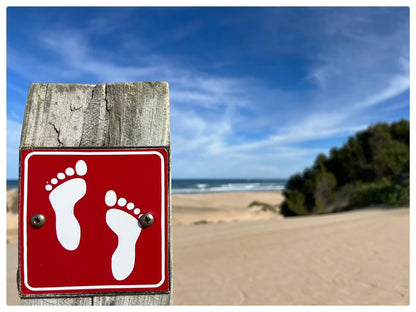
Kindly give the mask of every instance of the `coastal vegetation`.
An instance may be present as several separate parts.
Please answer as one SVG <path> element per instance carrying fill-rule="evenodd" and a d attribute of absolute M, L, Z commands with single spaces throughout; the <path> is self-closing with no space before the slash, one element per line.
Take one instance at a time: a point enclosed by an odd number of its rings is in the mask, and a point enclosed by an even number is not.
<path fill-rule="evenodd" d="M 248 208 L 259 207 L 261 212 L 262 211 L 265 212 L 269 211 L 273 213 L 278 213 L 279 211 L 279 205 L 272 205 L 268 203 L 255 200 L 248 205 Z"/>
<path fill-rule="evenodd" d="M 314 164 L 303 171 L 290 177 L 286 184 L 284 193 L 285 199 L 281 206 L 281 213 L 285 216 L 294 216 L 335 212 L 354 209 L 376 204 L 382 204 L 397 206 L 409 204 L 409 148 L 410 126 L 408 120 L 403 119 L 390 124 L 381 122 L 373 125 L 351 137 L 341 148 L 332 148 L 328 156 L 321 154 L 316 157 Z"/>

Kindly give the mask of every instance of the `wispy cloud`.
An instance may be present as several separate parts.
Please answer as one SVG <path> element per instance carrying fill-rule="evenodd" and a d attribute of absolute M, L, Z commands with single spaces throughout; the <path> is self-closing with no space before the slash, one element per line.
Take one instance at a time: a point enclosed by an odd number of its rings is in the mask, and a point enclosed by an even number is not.
<path fill-rule="evenodd" d="M 381 90 L 377 93 L 371 95 L 366 99 L 364 101 L 355 103 L 352 108 L 361 109 L 365 109 L 369 107 L 377 105 L 397 96 L 398 95 L 408 90 L 410 86 L 410 81 L 408 75 L 398 75 L 400 76 L 395 76 L 386 82 L 386 88 L 383 90 Z"/>
<path fill-rule="evenodd" d="M 27 95 L 27 91 L 20 86 L 17 85 L 13 83 L 8 83 L 7 86 L 8 89 L 12 90 L 17 93 L 21 95 L 25 96 Z"/>
<path fill-rule="evenodd" d="M 263 9 L 264 18 L 251 24 L 256 35 L 242 39 L 244 53 L 261 50 L 260 58 L 269 53 L 291 53 L 302 56 L 305 62 L 301 71 L 306 74 L 301 78 L 306 90 L 291 89 L 269 81 L 269 77 L 253 74 L 256 70 L 242 70 L 246 64 L 239 64 L 239 71 L 233 72 L 234 58 L 217 59 L 231 70 L 209 70 L 214 65 L 201 58 L 199 67 L 186 62 L 186 55 L 176 58 L 170 54 L 162 39 L 153 41 L 139 34 L 124 33 L 119 45 L 104 42 L 107 35 L 119 32 L 122 27 L 99 15 L 85 22 L 83 28 L 66 24 L 58 25 L 48 31 L 33 29 L 39 50 L 30 54 L 12 45 L 8 45 L 8 68 L 31 81 L 56 82 L 112 82 L 154 80 L 167 80 L 170 84 L 173 166 L 174 176 L 190 177 L 241 176 L 285 177 L 309 164 L 317 153 L 328 152 L 329 148 L 326 144 L 303 144 L 322 140 L 335 140 L 340 143 L 348 136 L 378 120 L 380 111 L 386 110 L 384 103 L 409 90 L 409 60 L 408 33 L 403 22 L 384 18 L 388 26 L 379 25 L 378 19 L 386 14 L 384 10 L 357 10 L 353 15 L 340 10 L 314 10 L 302 10 L 302 18 L 296 26 L 291 19 L 286 20 L 280 11 L 279 19 Z M 169 43 L 191 38 L 206 25 L 201 22 L 188 21 L 180 27 L 174 27 L 177 31 Z M 19 126 L 8 119 L 8 135 L 12 138 Z M 18 92 L 20 87 L 9 83 L 9 88 Z M 285 22 L 272 29 L 282 18 Z M 193 61 L 198 57 L 196 52 L 191 55 Z M 309 29 L 314 29 L 316 33 L 309 34 Z M 291 18 L 298 16 L 293 10 Z"/>

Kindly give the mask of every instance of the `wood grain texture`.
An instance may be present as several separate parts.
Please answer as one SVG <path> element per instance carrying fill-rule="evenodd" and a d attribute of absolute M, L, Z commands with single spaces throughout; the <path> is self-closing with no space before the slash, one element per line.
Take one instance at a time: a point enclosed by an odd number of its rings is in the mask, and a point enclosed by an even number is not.
<path fill-rule="evenodd" d="M 93 297 L 71 297 L 69 298 L 44 298 L 40 299 L 34 298 L 21 298 L 20 303 L 21 301 L 21 305 L 28 306 L 36 305 L 49 306 L 51 305 L 68 306 L 93 305 Z"/>
<path fill-rule="evenodd" d="M 135 295 L 113 296 L 93 296 L 93 305 L 170 305 L 170 298 L 168 294 L 149 294 L 147 295 L 141 295 L 139 296 Z"/>
<path fill-rule="evenodd" d="M 20 148 L 41 147 L 130 147 L 163 146 L 170 147 L 169 91 L 167 82 L 134 82 L 91 85 L 73 84 L 30 84 L 22 131 Z M 172 304 L 171 292 L 170 294 L 99 296 L 94 296 L 59 298 L 21 298 L 21 305 L 167 305 Z M 169 194 L 169 231 L 168 235 L 170 240 L 170 191 Z M 171 251 L 168 258 L 171 260 Z"/>
<path fill-rule="evenodd" d="M 68 84 L 34 84 L 30 86 L 22 132 L 20 147 L 99 147 L 144 146 L 170 146 L 169 99 L 168 83 L 164 82 L 138 82 L 134 83 L 121 83 L 90 85 Z"/>

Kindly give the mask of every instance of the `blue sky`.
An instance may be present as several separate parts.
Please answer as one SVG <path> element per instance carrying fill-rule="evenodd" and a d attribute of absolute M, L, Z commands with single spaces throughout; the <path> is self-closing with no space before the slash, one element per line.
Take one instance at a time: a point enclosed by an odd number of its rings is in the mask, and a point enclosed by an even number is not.
<path fill-rule="evenodd" d="M 172 178 L 286 178 L 312 164 L 318 153 L 327 153 L 334 146 L 342 146 L 351 135 L 378 121 L 392 122 L 409 117 L 409 9 L 405 7 L 331 8 L 308 7 L 226 8 L 45 8 L 8 7 L 7 12 L 7 179 L 18 178 L 18 149 L 28 88 L 31 82 L 90 83 L 137 81 L 168 81 L 170 86 L 172 161 Z"/>

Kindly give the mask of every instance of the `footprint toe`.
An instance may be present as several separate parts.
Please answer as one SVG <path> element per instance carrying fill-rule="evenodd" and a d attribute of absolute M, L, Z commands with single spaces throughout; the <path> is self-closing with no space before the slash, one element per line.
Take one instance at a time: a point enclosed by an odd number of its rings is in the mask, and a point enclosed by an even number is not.
<path fill-rule="evenodd" d="M 73 173 L 75 173 L 73 168 L 70 167 L 66 169 L 65 172 L 68 176 L 71 176 L 75 174 Z"/>
<path fill-rule="evenodd" d="M 112 190 L 110 190 L 106 193 L 105 198 L 105 202 L 107 206 L 111 207 L 115 205 L 117 201 L 117 197 L 115 192 Z"/>
<path fill-rule="evenodd" d="M 117 204 L 121 207 L 124 207 L 125 206 L 127 202 L 125 198 L 120 198 L 117 203 L 119 203 Z"/>
<path fill-rule="evenodd" d="M 76 163 L 75 169 L 76 173 L 80 176 L 82 176 L 86 174 L 87 170 L 87 166 L 85 162 L 86 161 L 80 160 Z"/>

